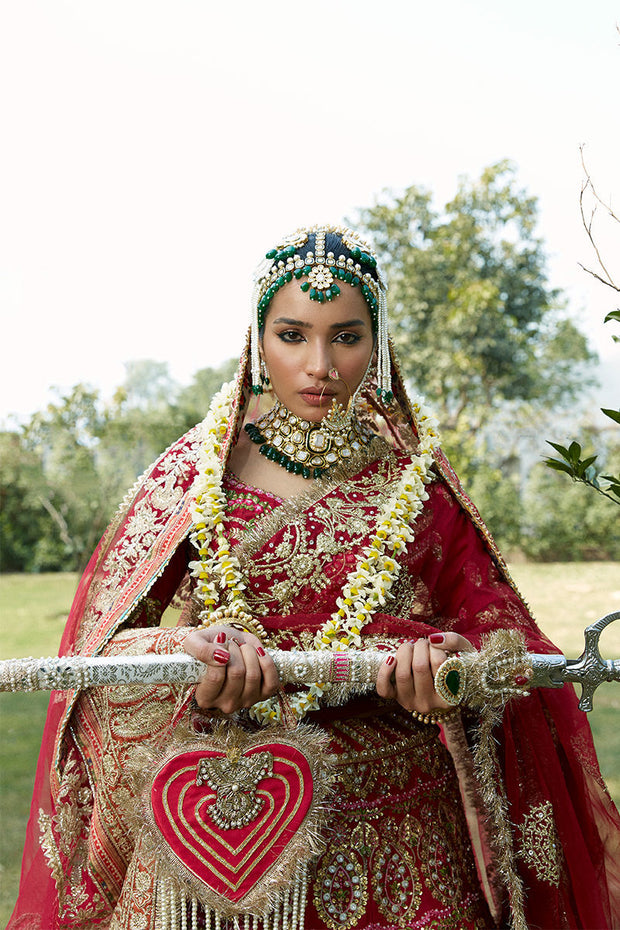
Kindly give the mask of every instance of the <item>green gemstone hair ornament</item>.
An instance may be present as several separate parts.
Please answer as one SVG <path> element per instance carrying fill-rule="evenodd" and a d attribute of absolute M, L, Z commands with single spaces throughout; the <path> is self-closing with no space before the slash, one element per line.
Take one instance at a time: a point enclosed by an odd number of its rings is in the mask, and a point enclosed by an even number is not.
<path fill-rule="evenodd" d="M 330 302 L 342 293 L 340 284 L 359 288 L 369 309 L 373 329 L 377 342 L 379 397 L 388 402 L 392 399 L 387 324 L 386 284 L 370 246 L 350 229 L 338 226 L 316 226 L 305 229 L 301 229 L 286 238 L 277 246 L 266 253 L 265 260 L 255 274 L 252 310 L 251 358 L 253 391 L 259 385 L 260 364 L 258 347 L 270 303 L 277 292 L 294 278 L 299 282 L 300 289 L 318 304 Z M 348 254 L 337 255 L 330 251 L 326 253 L 326 235 L 334 233 L 341 241 Z M 298 251 L 307 244 L 311 234 L 315 237 L 314 252 L 310 251 L 302 258 Z"/>

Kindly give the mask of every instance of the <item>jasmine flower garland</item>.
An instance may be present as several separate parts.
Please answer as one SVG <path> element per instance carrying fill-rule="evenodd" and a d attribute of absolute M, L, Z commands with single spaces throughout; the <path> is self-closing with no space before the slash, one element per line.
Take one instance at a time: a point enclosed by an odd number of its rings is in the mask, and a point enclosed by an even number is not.
<path fill-rule="evenodd" d="M 405 470 L 393 496 L 379 512 L 374 536 L 347 579 L 335 611 L 315 637 L 314 648 L 338 650 L 362 647 L 361 631 L 379 608 L 383 606 L 400 572 L 398 557 L 415 538 L 412 526 L 419 515 L 428 496 L 425 486 L 429 481 L 434 449 L 440 444 L 436 421 L 420 399 L 414 399 L 412 405 L 418 426 L 418 450 Z M 232 413 L 235 384 L 230 381 L 215 395 L 204 423 L 206 435 L 194 485 L 193 527 L 190 538 L 198 553 L 198 559 L 189 563 L 190 570 L 197 583 L 197 593 L 204 606 L 206 615 L 213 617 L 222 599 L 229 608 L 251 613 L 244 597 L 246 587 L 240 565 L 224 534 L 226 498 L 222 488 L 223 470 L 219 455 Z M 306 690 L 289 696 L 290 708 L 300 719 L 309 711 L 318 709 L 321 696 L 332 686 L 328 683 L 314 683 Z M 276 697 L 253 705 L 250 712 L 259 723 L 281 722 L 280 704 Z"/>

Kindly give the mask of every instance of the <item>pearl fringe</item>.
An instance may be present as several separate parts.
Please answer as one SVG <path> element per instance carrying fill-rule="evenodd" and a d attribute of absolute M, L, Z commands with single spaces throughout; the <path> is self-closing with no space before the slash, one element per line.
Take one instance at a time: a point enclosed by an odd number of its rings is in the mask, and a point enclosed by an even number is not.
<path fill-rule="evenodd" d="M 199 930 L 199 917 L 202 917 L 204 930 L 304 930 L 309 879 L 307 864 L 298 867 L 292 879 L 290 888 L 285 891 L 278 901 L 272 912 L 258 915 L 246 913 L 230 917 L 226 917 L 202 904 L 195 895 L 188 896 L 184 891 L 180 890 L 171 882 L 161 878 L 156 883 L 154 930 Z"/>

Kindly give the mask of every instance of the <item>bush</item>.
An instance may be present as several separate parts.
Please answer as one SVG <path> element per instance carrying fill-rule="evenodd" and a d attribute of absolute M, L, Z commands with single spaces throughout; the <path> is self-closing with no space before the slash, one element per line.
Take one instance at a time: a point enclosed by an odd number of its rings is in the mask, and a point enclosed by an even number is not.
<path fill-rule="evenodd" d="M 529 558 L 544 561 L 573 561 L 620 560 L 620 522 L 618 518 L 618 507 L 595 492 L 575 483 L 568 483 L 566 477 L 550 470 L 541 463 L 533 468 L 525 493 L 522 541 L 522 549 Z"/>

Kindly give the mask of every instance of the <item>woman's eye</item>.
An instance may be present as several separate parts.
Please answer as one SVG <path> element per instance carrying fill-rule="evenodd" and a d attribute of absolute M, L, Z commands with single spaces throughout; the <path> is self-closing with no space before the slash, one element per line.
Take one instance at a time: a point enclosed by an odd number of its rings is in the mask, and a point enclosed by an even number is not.
<path fill-rule="evenodd" d="M 291 331 L 283 331 L 277 334 L 280 339 L 285 342 L 297 342 L 302 340 L 303 336 L 299 332 L 290 330 Z"/>
<path fill-rule="evenodd" d="M 338 334 L 334 341 L 340 342 L 346 345 L 353 345 L 360 341 L 360 335 L 352 332 L 345 332 Z"/>

